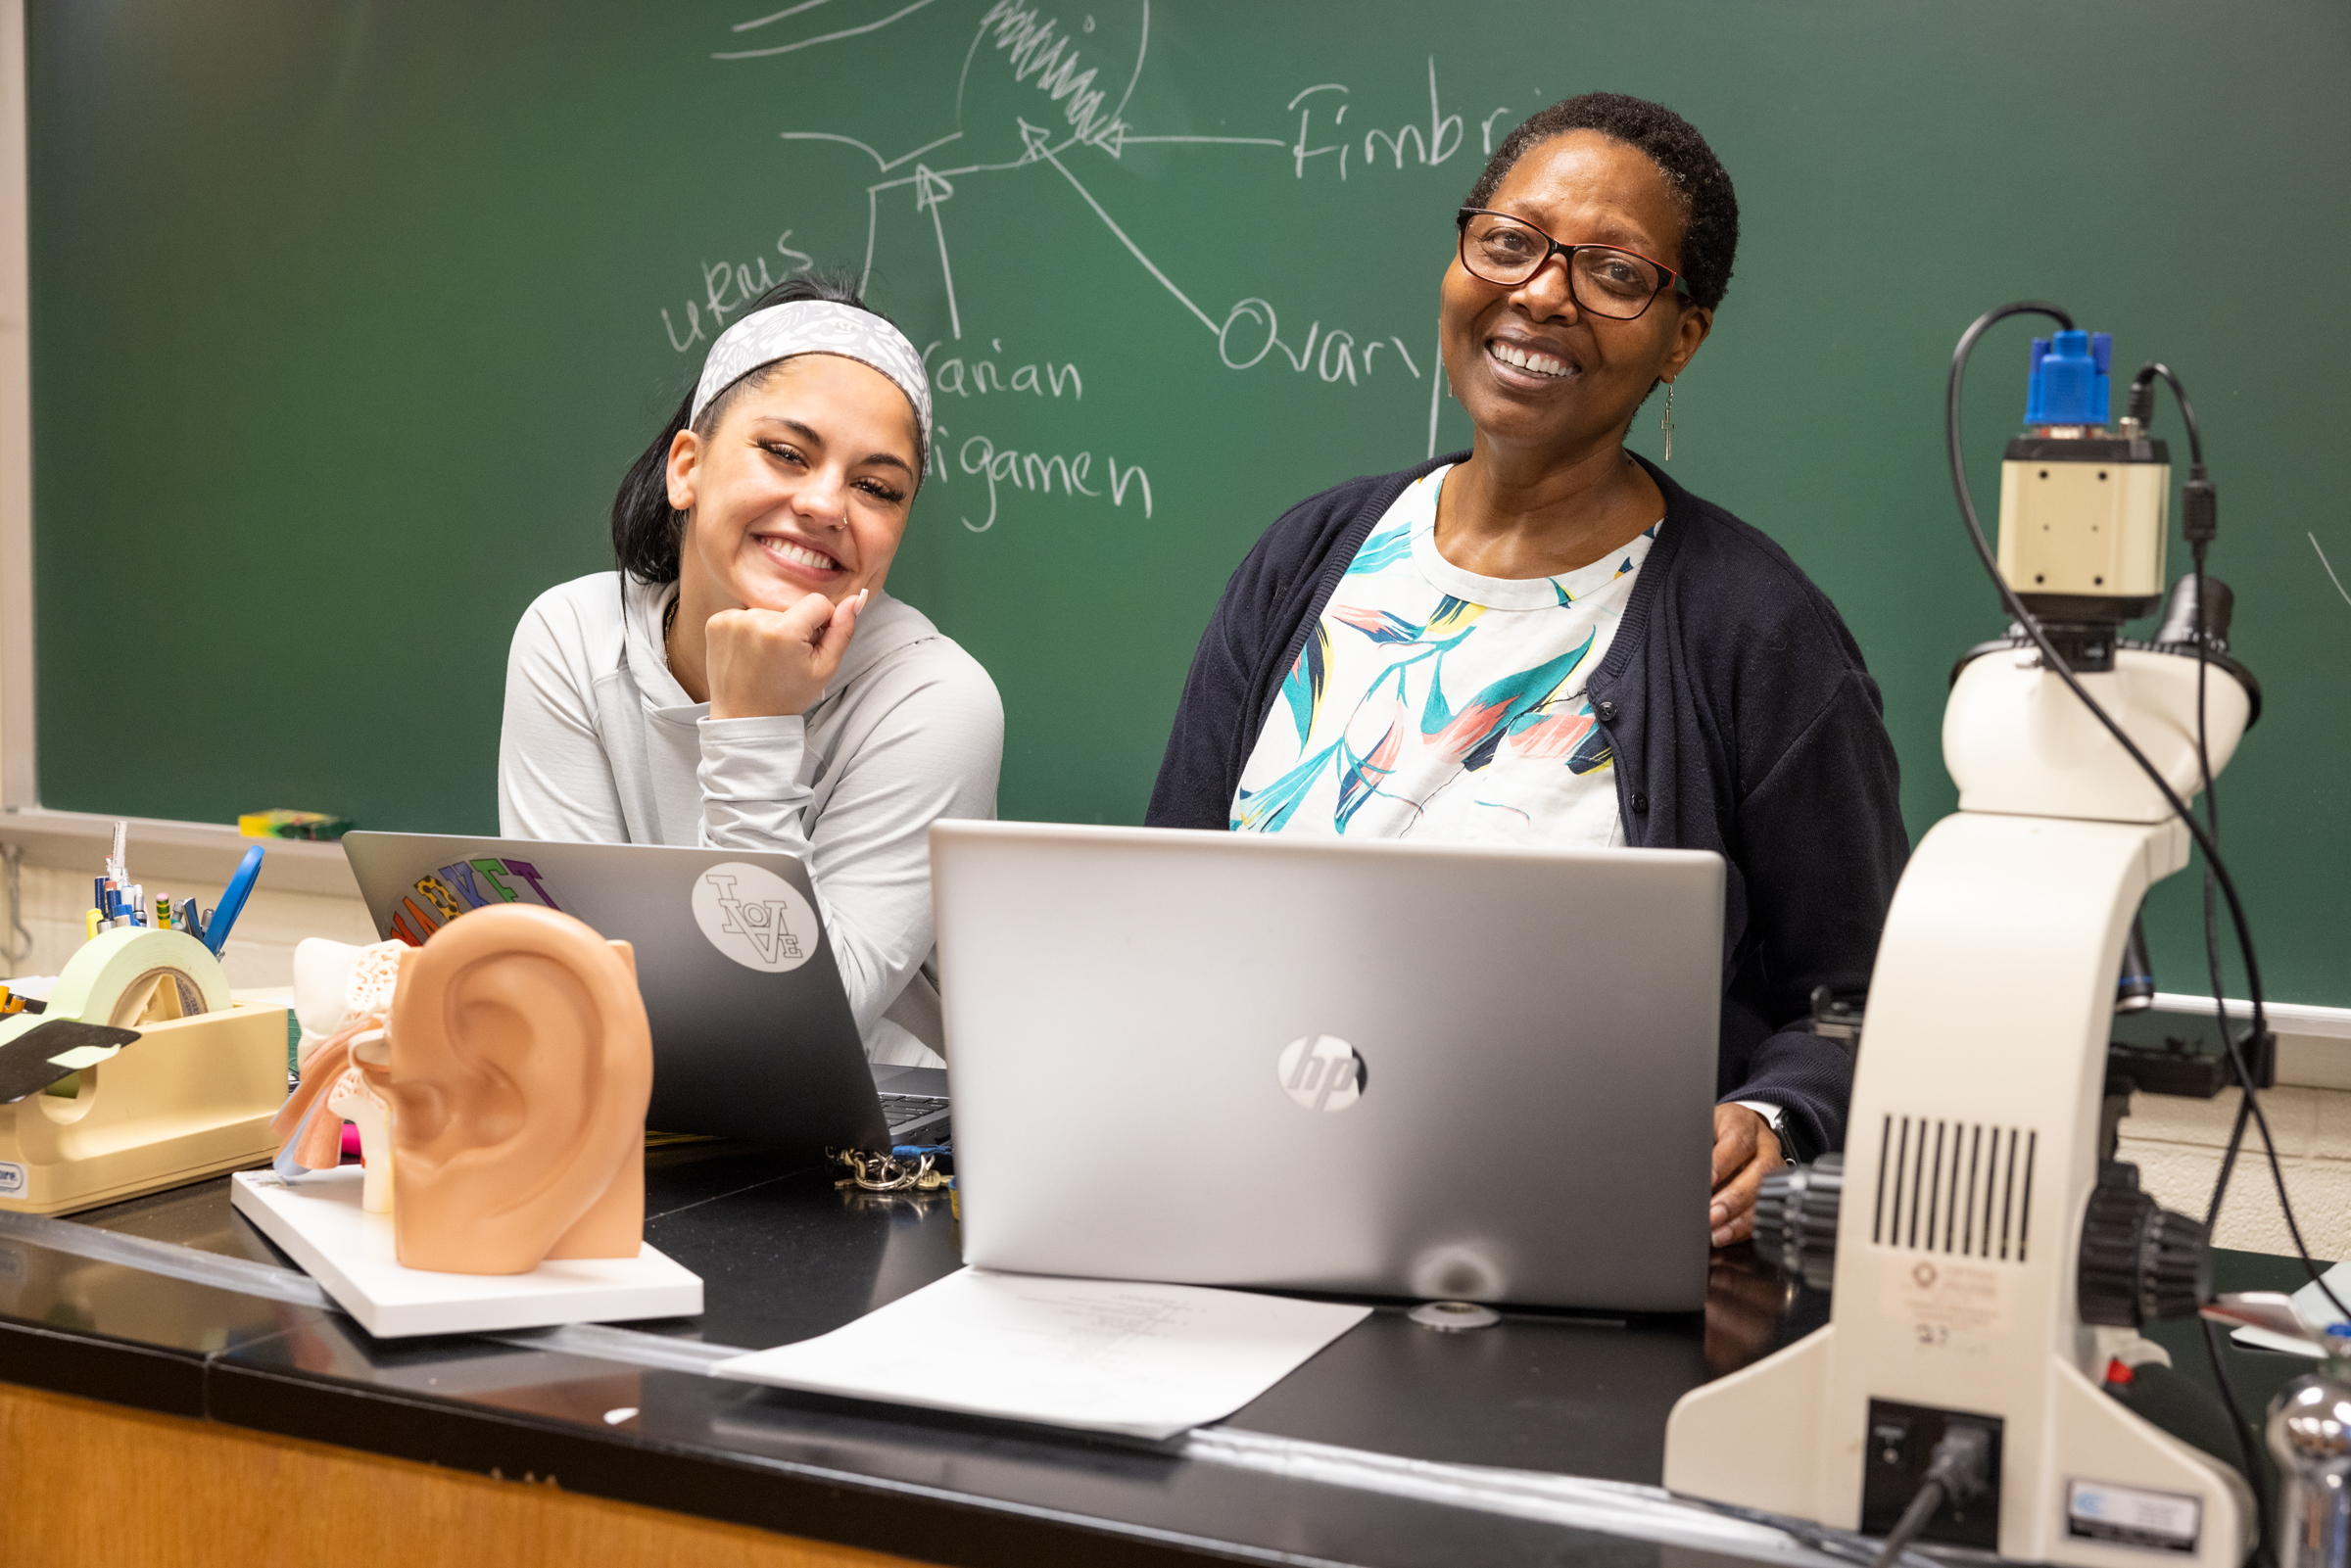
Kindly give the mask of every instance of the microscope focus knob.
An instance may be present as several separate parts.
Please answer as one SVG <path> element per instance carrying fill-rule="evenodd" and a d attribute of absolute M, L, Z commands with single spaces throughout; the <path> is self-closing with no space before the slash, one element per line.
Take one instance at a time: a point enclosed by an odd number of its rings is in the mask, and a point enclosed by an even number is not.
<path fill-rule="evenodd" d="M 2211 1296 L 2211 1264 L 2205 1226 L 2193 1218 L 2164 1210 L 2135 1185 L 2135 1171 L 2129 1171 L 2132 1185 L 2107 1179 L 2091 1191 L 2085 1218 L 2078 1280 L 2079 1309 L 2085 1323 L 2135 1328 L 2145 1322 L 2192 1316 Z"/>
<path fill-rule="evenodd" d="M 1810 1287 L 1827 1292 L 1833 1284 L 1837 1225 L 1844 1182 L 1843 1156 L 1839 1153 L 1824 1156 L 1816 1163 L 1771 1173 L 1762 1179 L 1756 1200 L 1753 1241 L 1758 1253 L 1786 1273 L 1801 1277 Z"/>

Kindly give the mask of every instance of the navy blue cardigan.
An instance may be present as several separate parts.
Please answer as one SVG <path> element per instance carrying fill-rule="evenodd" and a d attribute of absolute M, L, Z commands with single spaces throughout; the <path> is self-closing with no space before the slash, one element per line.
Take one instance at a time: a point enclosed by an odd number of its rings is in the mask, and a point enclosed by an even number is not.
<path fill-rule="evenodd" d="M 1722 1100 L 1755 1099 L 1783 1106 L 1797 1159 L 1842 1147 L 1851 1067 L 1846 1047 L 1811 1032 L 1809 996 L 1817 985 L 1857 992 L 1866 987 L 1886 911 L 1909 848 L 1898 808 L 1898 765 L 1883 725 L 1880 693 L 1836 608 L 1771 539 L 1645 464 L 1667 499 L 1664 521 L 1637 578 L 1613 642 L 1587 689 L 1613 750 L 1619 809 L 1629 845 L 1711 849 L 1727 859 L 1724 985 L 1718 1087 Z M 1396 474 L 1356 479 L 1299 503 L 1266 533 L 1232 576 L 1195 653 L 1146 819 L 1151 826 L 1224 829 L 1243 767 L 1290 668 L 1364 539 L 1413 480 L 1468 454 L 1455 453 Z"/>

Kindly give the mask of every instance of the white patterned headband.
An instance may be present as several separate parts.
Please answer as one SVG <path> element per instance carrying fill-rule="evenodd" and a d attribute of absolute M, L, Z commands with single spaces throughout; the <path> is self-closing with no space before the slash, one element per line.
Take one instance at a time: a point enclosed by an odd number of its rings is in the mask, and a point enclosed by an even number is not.
<path fill-rule="evenodd" d="M 743 316 L 721 334 L 710 350 L 693 399 L 689 422 L 697 421 L 708 404 L 723 390 L 747 373 L 780 359 L 810 353 L 832 354 L 864 363 L 891 380 L 909 400 L 918 420 L 918 471 L 927 455 L 932 427 L 932 403 L 923 359 L 908 340 L 887 320 L 865 309 L 826 301 L 795 301 L 764 309 Z"/>

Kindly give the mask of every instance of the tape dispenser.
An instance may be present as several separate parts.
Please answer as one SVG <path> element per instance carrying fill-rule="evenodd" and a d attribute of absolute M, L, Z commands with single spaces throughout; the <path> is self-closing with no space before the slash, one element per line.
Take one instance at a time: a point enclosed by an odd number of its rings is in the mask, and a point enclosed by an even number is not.
<path fill-rule="evenodd" d="M 101 932 L 73 954 L 57 975 L 43 1011 L 0 1018 L 0 1050 L 60 1019 L 137 1031 L 131 1043 L 88 1052 L 97 1061 L 0 1108 L 0 1210 L 55 1214 L 94 1207 L 267 1161 L 275 1148 L 268 1126 L 287 1090 L 288 1007 L 235 1004 L 219 962 L 200 940 L 178 929 L 126 927 Z"/>

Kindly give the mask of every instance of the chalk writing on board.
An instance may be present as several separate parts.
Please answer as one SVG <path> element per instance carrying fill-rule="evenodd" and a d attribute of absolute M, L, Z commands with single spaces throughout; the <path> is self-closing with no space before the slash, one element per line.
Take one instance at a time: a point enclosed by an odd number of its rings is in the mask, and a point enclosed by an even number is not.
<path fill-rule="evenodd" d="M 792 231 L 787 228 L 773 246 L 780 258 L 773 269 L 766 255 L 755 257 L 751 262 L 701 262 L 702 293 L 699 301 L 688 299 L 682 311 L 686 329 L 681 333 L 665 306 L 662 309 L 663 324 L 672 348 L 681 354 L 724 329 L 728 317 L 744 308 L 766 290 L 814 266 L 812 256 L 790 247 Z"/>
<path fill-rule="evenodd" d="M 995 393 L 1022 393 L 1060 400 L 1066 393 L 1074 403 L 1083 398 L 1083 378 L 1077 364 L 1032 361 L 1013 366 L 1008 358 L 973 356 L 968 362 L 961 354 L 934 361 L 942 342 L 933 341 L 923 352 L 935 392 L 941 397 L 983 397 Z M 996 356 L 1004 355 L 1001 338 L 991 340 Z"/>
<path fill-rule="evenodd" d="M 912 0 L 912 2 L 876 21 L 839 28 L 819 34 L 771 45 L 715 53 L 713 59 L 736 60 L 773 57 L 835 41 L 877 31 L 933 4 L 936 0 Z M 768 26 L 829 4 L 832 0 L 798 0 L 798 2 L 766 16 L 736 24 L 732 30 L 741 34 Z"/>
<path fill-rule="evenodd" d="M 1153 499 L 1149 477 L 1139 465 L 1122 465 L 1115 456 L 1104 455 L 1104 474 L 1093 474 L 1094 453 L 1082 451 L 1070 455 L 997 448 L 985 434 L 964 438 L 957 451 L 957 465 L 964 475 L 983 478 L 987 488 L 987 511 L 984 519 L 975 523 L 967 514 L 960 518 L 966 528 L 976 533 L 988 531 L 996 522 L 999 485 L 1050 495 L 1057 477 L 1065 496 L 1089 498 L 1110 508 L 1125 508 L 1132 499 L 1146 520 L 1152 515 Z M 935 459 L 931 470 L 944 480 L 950 471 L 936 455 L 948 446 L 949 432 L 940 425 L 934 443 Z"/>
<path fill-rule="evenodd" d="M 2316 538 L 2314 533 L 2306 533 L 2328 577 L 2347 603 L 2351 603 L 2351 591 L 2346 591 L 2342 582 L 2335 572 Z"/>
<path fill-rule="evenodd" d="M 1413 164 L 1431 167 L 1446 163 L 1463 148 L 1463 120 L 1459 113 L 1447 113 L 1441 103 L 1434 56 L 1426 61 L 1429 111 L 1426 125 L 1407 121 L 1391 129 L 1373 127 L 1362 133 L 1360 165 L 1375 169 L 1383 156 L 1399 170 L 1407 166 L 1408 138 Z M 1296 140 L 1289 145 L 1296 179 L 1306 179 L 1311 161 L 1335 154 L 1338 178 L 1347 179 L 1350 158 L 1358 153 L 1351 134 L 1338 134 L 1350 106 L 1351 89 L 1343 83 L 1319 83 L 1296 94 L 1284 108 L 1299 115 Z M 1329 115 L 1333 141 L 1315 146 L 1314 117 L 1319 111 Z M 1492 118 L 1485 122 L 1489 154 Z"/>
<path fill-rule="evenodd" d="M 1267 170 L 1300 180 L 1327 166 L 1341 180 L 1368 169 L 1442 166 L 1463 152 L 1471 138 L 1465 114 L 1445 104 L 1436 58 L 1423 61 L 1426 118 L 1367 127 L 1347 127 L 1353 88 L 1342 82 L 1312 82 L 1278 107 L 1283 119 L 1295 115 L 1295 135 L 1159 135 L 1139 129 L 1125 117 L 1149 56 L 1150 6 L 1136 0 L 1132 56 L 1110 60 L 1095 48 L 1096 19 L 1088 14 L 1075 29 L 1038 0 L 997 0 L 979 18 L 956 79 L 955 129 L 892 152 L 838 128 L 801 126 L 777 133 L 788 141 L 843 145 L 867 156 L 880 177 L 868 185 L 862 281 L 870 283 L 882 242 L 884 206 L 911 200 L 936 269 L 952 346 L 961 343 L 968 326 L 955 265 L 953 206 L 972 182 L 1043 166 L 1067 184 L 1080 205 L 1125 250 L 1140 271 L 1213 337 L 1220 363 L 1236 372 L 1275 366 L 1336 386 L 1363 387 L 1384 381 L 1429 381 L 1432 430 L 1442 371 L 1414 352 L 1396 332 L 1362 322 L 1325 323 L 1317 317 L 1285 332 L 1274 301 L 1255 294 L 1213 311 L 1154 259 L 1071 161 L 1076 148 L 1117 162 L 1130 144 L 1224 146 L 1274 161 Z M 727 63 L 768 59 L 900 24 L 947 25 L 943 14 L 909 5 L 852 24 L 853 8 L 811 17 L 835 0 L 801 2 L 735 24 L 737 34 L 802 27 L 798 36 L 712 53 Z M 701 340 L 696 330 L 705 316 L 720 323 L 775 267 L 737 265 L 733 292 L 710 289 L 688 309 L 684 331 L 665 319 L 670 344 L 682 355 Z M 1018 145 L 999 158 L 968 161 L 942 156 L 954 145 L 976 146 L 993 133 L 969 120 L 977 72 L 989 82 L 989 119 L 1008 103 Z M 1478 143 L 1490 148 L 1497 107 L 1478 125 Z"/>
<path fill-rule="evenodd" d="M 1029 82 L 1061 110 L 1072 143 L 1096 146 L 1114 152 L 1128 128 L 1122 116 L 1141 72 L 1148 40 L 1148 5 L 1143 8 L 1134 68 L 1117 104 L 1106 110 L 1107 90 L 1095 85 L 1096 68 L 1080 70 L 1081 55 L 1054 17 L 1045 16 L 1040 6 L 1025 5 L 1016 0 L 998 0 L 983 18 L 972 51 L 976 54 L 981 40 L 990 43 L 1010 67 L 1015 81 Z"/>

